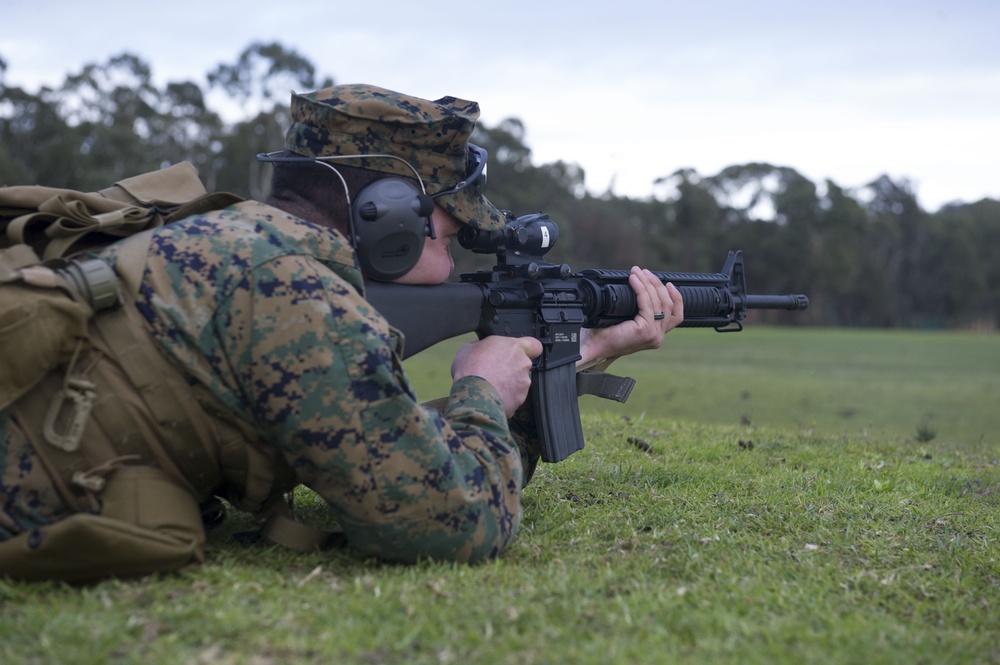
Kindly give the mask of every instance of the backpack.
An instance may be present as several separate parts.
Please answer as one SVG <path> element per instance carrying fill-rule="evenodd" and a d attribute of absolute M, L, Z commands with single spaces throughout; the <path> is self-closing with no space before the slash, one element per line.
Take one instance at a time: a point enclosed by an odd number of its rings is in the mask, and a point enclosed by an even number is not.
<path fill-rule="evenodd" d="M 157 171 L 125 179 L 97 193 L 38 186 L 0 187 L 0 285 L 0 348 L 5 349 L 0 364 L 0 410 L 5 409 L 41 379 L 49 371 L 68 362 L 80 339 L 86 339 L 86 324 L 96 312 L 116 307 L 123 297 L 115 273 L 101 261 L 78 261 L 72 257 L 197 213 L 225 207 L 243 199 L 231 194 L 206 192 L 192 165 L 185 162 Z M 122 266 L 124 277 L 138 288 L 149 237 L 135 241 Z"/>
<path fill-rule="evenodd" d="M 248 440 L 236 425 L 221 425 L 209 416 L 212 405 L 194 395 L 145 334 L 132 302 L 139 288 L 152 230 L 172 221 L 235 204 L 243 199 L 228 193 L 207 193 L 191 164 L 183 163 L 121 181 L 97 193 L 37 186 L 0 187 L 0 389 L 0 411 L 10 410 L 24 426 L 8 421 L 12 436 L 22 436 L 31 444 L 71 515 L 53 524 L 28 531 L 0 543 L 0 575 L 23 580 L 57 579 L 79 581 L 173 570 L 202 562 L 205 537 L 200 504 L 221 481 L 217 450 Z M 289 477 L 249 489 L 246 506 L 270 515 L 261 534 L 296 549 L 308 550 L 331 542 L 330 535 L 294 522 L 274 487 L 289 487 Z M 246 445 L 247 476 L 267 477 L 275 460 Z M 124 240 L 115 271 L 101 260 L 79 258 L 83 253 Z M 77 366 L 88 353 L 99 359 L 84 372 Z M 130 396 L 123 407 L 113 397 Z"/>

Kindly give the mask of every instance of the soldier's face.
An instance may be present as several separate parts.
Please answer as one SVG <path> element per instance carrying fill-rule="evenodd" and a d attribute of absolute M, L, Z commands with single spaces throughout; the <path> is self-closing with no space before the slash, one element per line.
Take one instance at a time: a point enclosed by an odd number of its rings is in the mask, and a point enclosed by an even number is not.
<path fill-rule="evenodd" d="M 451 253 L 451 246 L 461 227 L 461 223 L 452 215 L 440 207 L 436 207 L 431 217 L 435 230 L 436 238 L 426 238 L 423 250 L 417 263 L 409 272 L 394 281 L 394 283 L 428 285 L 440 284 L 446 281 L 454 268 L 454 263 Z"/>

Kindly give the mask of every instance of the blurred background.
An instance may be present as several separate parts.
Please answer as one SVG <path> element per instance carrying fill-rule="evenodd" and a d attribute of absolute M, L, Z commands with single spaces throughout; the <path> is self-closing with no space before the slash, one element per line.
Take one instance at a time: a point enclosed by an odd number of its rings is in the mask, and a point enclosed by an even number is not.
<path fill-rule="evenodd" d="M 717 2 L 481 2 L 462 7 L 430 7 L 388 0 L 377 7 L 310 1 L 291 4 L 174 2 L 159 7 L 107 0 L 87 3 L 7 1 L 0 50 L 0 183 L 99 189 L 121 178 L 184 160 L 195 165 L 208 188 L 264 197 L 270 170 L 252 156 L 281 147 L 291 90 L 303 92 L 335 83 L 369 83 L 432 99 L 448 94 L 480 102 L 483 111 L 475 140 L 490 152 L 488 197 L 516 213 L 546 211 L 560 224 L 561 238 L 549 258 L 578 268 L 641 265 L 668 271 L 718 271 L 731 248 L 745 251 L 750 291 L 760 293 L 807 292 L 812 304 L 805 314 L 753 313 L 766 322 L 806 325 L 995 330 L 1000 321 L 1000 269 L 993 255 L 1000 244 L 1000 124 L 1000 50 L 994 46 L 1000 5 L 988 2 L 842 2 L 835 5 Z"/>

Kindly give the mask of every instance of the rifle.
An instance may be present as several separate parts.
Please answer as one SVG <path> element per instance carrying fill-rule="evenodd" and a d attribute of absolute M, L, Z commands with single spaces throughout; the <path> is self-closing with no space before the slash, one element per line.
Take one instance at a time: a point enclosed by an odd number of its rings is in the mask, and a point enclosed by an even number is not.
<path fill-rule="evenodd" d="M 515 216 L 507 212 L 506 226 L 498 231 L 482 231 L 464 225 L 457 239 L 462 247 L 476 253 L 497 255 L 494 269 L 460 274 L 460 282 L 429 286 L 396 285 L 371 281 L 366 284 L 366 298 L 404 337 L 406 358 L 443 340 L 475 331 L 480 339 L 489 335 L 534 336 L 542 342 L 543 352 L 534 362 L 530 394 L 541 446 L 541 460 L 558 463 L 585 445 L 577 399 L 580 394 L 593 394 L 625 402 L 635 380 L 594 372 L 576 372 L 575 364 L 580 358 L 580 328 L 606 327 L 635 318 L 638 312 L 636 297 L 628 283 L 629 271 L 594 269 L 574 273 L 568 265 L 547 263 L 541 259 L 558 239 L 558 226 L 544 213 Z M 679 327 L 710 327 L 719 332 L 739 332 L 749 309 L 802 310 L 809 306 L 806 295 L 747 295 L 742 251 L 730 251 L 721 273 L 653 272 L 662 283 L 672 282 L 683 296 L 684 320 Z"/>

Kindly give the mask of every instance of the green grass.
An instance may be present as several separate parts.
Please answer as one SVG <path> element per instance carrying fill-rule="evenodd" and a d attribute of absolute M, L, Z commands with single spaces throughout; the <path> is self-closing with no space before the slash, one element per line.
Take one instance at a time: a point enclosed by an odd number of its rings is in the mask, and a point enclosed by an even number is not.
<path fill-rule="evenodd" d="M 610 367 L 611 372 L 636 378 L 639 382 L 626 405 L 587 396 L 581 399 L 581 410 L 714 424 L 745 424 L 813 430 L 829 434 L 852 434 L 877 439 L 890 437 L 961 449 L 995 450 L 1000 442 L 1000 336 L 971 333 L 757 327 L 749 326 L 742 332 L 721 334 L 707 329 L 679 329 L 669 334 L 662 349 L 622 358 Z M 460 342 L 449 342 L 406 361 L 415 371 L 418 394 L 438 396 L 448 391 L 447 359 Z"/>
<path fill-rule="evenodd" d="M 584 409 L 587 448 L 559 465 L 543 465 L 524 495 L 525 517 L 518 540 L 499 562 L 476 567 L 429 563 L 400 567 L 352 558 L 345 553 L 301 555 L 262 545 L 238 546 L 231 534 L 253 525 L 237 514 L 210 536 L 209 563 L 200 570 L 135 581 L 112 581 L 82 588 L 0 583 L 0 663 L 512 663 L 1000 663 L 1000 455 L 989 414 L 956 414 L 955 423 L 978 417 L 979 426 L 954 431 L 942 414 L 997 404 L 997 385 L 987 365 L 996 358 L 997 337 L 817 331 L 818 344 L 806 332 L 772 329 L 720 339 L 714 332 L 684 331 L 670 337 L 671 346 L 637 367 L 640 386 L 628 405 Z M 937 437 L 916 441 L 922 404 L 935 404 Z M 685 387 L 700 370 L 736 380 L 734 389 L 708 381 Z M 319 519 L 323 512 L 313 494 L 300 494 L 305 513 Z M 778 365 L 803 375 L 784 388 Z M 956 390 L 969 380 L 987 399 Z M 438 376 L 420 376 L 432 398 Z M 682 412 L 682 406 L 707 402 L 702 411 Z M 850 417 L 837 414 L 847 404 L 858 410 Z M 648 393 L 660 373 L 668 383 Z M 765 408 L 769 395 L 787 406 Z M 753 367 L 770 377 L 758 383 Z M 814 405 L 804 416 L 803 398 Z"/>

